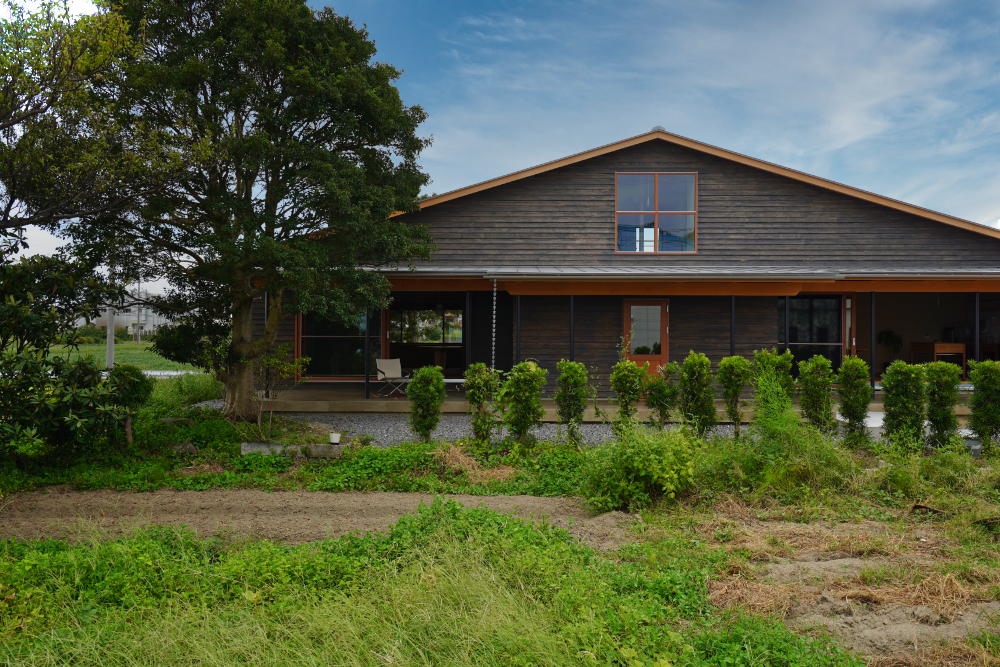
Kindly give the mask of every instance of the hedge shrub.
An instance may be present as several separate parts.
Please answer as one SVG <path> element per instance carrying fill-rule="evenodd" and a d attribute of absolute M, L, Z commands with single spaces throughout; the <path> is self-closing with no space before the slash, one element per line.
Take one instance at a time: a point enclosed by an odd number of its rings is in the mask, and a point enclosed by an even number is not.
<path fill-rule="evenodd" d="M 557 388 L 554 398 L 557 409 L 557 416 L 560 422 L 566 425 L 568 437 L 572 442 L 578 443 L 582 440 L 579 426 L 583 421 L 588 401 L 597 391 L 589 384 L 589 376 L 586 366 L 582 363 L 565 360 L 557 362 L 557 370 L 559 374 L 557 381 Z"/>
<path fill-rule="evenodd" d="M 807 421 L 821 431 L 830 433 L 836 429 L 836 422 L 833 410 L 833 404 L 831 392 L 834 376 L 830 360 L 817 354 L 810 359 L 799 362 L 799 382 L 801 389 L 800 407 Z"/>
<path fill-rule="evenodd" d="M 756 379 L 764 368 L 773 369 L 775 378 L 784 392 L 791 398 L 793 394 L 794 380 L 791 374 L 793 363 L 793 355 L 791 351 L 786 349 L 784 353 L 778 354 L 776 349 L 768 350 L 763 349 L 754 351 L 754 359 L 752 365 L 752 373 Z"/>
<path fill-rule="evenodd" d="M 843 360 L 837 379 L 839 386 L 840 410 L 841 415 L 847 422 L 845 439 L 849 445 L 857 447 L 867 438 L 866 419 L 872 398 L 872 389 L 870 383 L 870 368 L 864 360 L 855 356 L 848 356 Z"/>
<path fill-rule="evenodd" d="M 925 373 L 927 384 L 927 417 L 930 424 L 930 443 L 937 448 L 949 445 L 958 432 L 958 420 L 954 410 L 958 400 L 958 386 L 962 372 L 958 365 L 940 361 L 925 364 Z"/>
<path fill-rule="evenodd" d="M 673 377 L 678 371 L 678 366 L 674 361 L 662 366 L 658 367 L 655 375 L 648 377 L 646 391 L 646 406 L 650 409 L 661 428 L 670 420 L 671 412 L 676 408 L 679 398 L 679 388 Z"/>
<path fill-rule="evenodd" d="M 728 419 L 734 424 L 734 435 L 738 438 L 743 417 L 741 397 L 743 393 L 752 380 L 750 361 L 740 355 L 722 358 L 718 367 L 716 378 L 722 389 L 722 394 Z"/>
<path fill-rule="evenodd" d="M 614 402 L 618 405 L 618 424 L 625 424 L 632 421 L 637 411 L 637 407 L 645 392 L 648 380 L 649 363 L 647 362 L 640 366 L 630 359 L 622 357 L 613 367 L 610 377 L 611 387 L 615 394 Z"/>
<path fill-rule="evenodd" d="M 478 442 L 489 443 L 495 422 L 492 404 L 500 385 L 500 371 L 490 368 L 484 363 L 476 363 L 470 365 L 464 376 L 464 384 L 466 397 L 469 403 L 469 412 L 472 416 L 472 438 Z"/>
<path fill-rule="evenodd" d="M 412 430 L 419 435 L 426 441 L 430 440 L 431 433 L 437 428 L 441 415 L 441 407 L 446 398 L 446 393 L 443 374 L 441 368 L 436 366 L 426 366 L 417 370 L 406 388 L 406 393 L 410 403 L 410 421 Z"/>
<path fill-rule="evenodd" d="M 510 434 L 521 446 L 529 444 L 530 430 L 541 423 L 544 413 L 540 398 L 542 389 L 545 385 L 548 371 L 541 368 L 533 361 L 525 361 L 514 366 L 497 394 L 497 402 L 502 414 L 502 419 Z"/>
<path fill-rule="evenodd" d="M 126 364 L 115 364 L 108 377 L 109 384 L 115 396 L 115 403 L 123 407 L 125 411 L 124 430 L 127 444 L 133 444 L 132 422 L 135 411 L 148 402 L 154 391 L 156 384 L 155 380 L 145 374 L 137 366 Z"/>
<path fill-rule="evenodd" d="M 899 448 L 914 450 L 922 450 L 926 409 L 926 398 L 924 370 L 922 366 L 908 364 L 899 359 L 889 365 L 882 377 L 884 419 L 883 432 L 891 443 Z"/>
<path fill-rule="evenodd" d="M 971 415 L 969 421 L 969 425 L 972 431 L 982 440 L 984 451 L 989 451 L 1000 436 L 1000 361 L 989 360 L 969 363 L 972 370 L 969 376 L 974 388 L 970 403 Z"/>
<path fill-rule="evenodd" d="M 709 429 L 716 425 L 717 420 L 711 363 L 707 356 L 692 350 L 681 365 L 679 373 L 680 401 L 680 409 L 685 419 L 689 420 L 698 435 L 703 435 Z"/>

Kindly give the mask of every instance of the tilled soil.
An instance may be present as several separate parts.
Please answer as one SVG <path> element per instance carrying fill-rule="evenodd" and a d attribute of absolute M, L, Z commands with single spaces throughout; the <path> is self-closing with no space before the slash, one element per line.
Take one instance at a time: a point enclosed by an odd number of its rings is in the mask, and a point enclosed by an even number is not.
<path fill-rule="evenodd" d="M 185 526 L 204 536 L 224 534 L 298 543 L 342 535 L 353 531 L 368 532 L 385 530 L 402 516 L 416 511 L 420 503 L 429 504 L 435 497 L 429 494 L 382 492 L 325 493 L 304 491 L 266 492 L 258 490 L 160 491 L 149 493 L 116 492 L 107 490 L 80 492 L 52 488 L 0 499 L 0 538 L 29 539 L 48 537 L 76 540 L 94 536 L 113 537 L 151 524 Z M 581 540 L 601 550 L 612 549 L 628 539 L 630 515 L 618 512 L 594 515 L 576 499 L 523 496 L 484 496 L 448 495 L 467 507 L 484 505 L 498 511 L 562 527 Z"/>

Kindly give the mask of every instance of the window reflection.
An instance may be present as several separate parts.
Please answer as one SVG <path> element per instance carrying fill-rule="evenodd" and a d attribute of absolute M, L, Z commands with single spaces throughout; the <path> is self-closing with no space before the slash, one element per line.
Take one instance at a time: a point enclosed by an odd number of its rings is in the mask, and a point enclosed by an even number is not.
<path fill-rule="evenodd" d="M 651 174 L 623 174 L 618 176 L 618 211 L 655 211 L 655 176 Z"/>
<path fill-rule="evenodd" d="M 661 355 L 661 314 L 659 305 L 631 305 L 630 310 L 630 353 L 637 355 Z"/>
<path fill-rule="evenodd" d="M 619 252 L 655 252 L 655 215 L 618 215 L 618 239 L 617 246 Z"/>
<path fill-rule="evenodd" d="M 658 211 L 666 211 L 691 212 L 695 211 L 695 174 L 659 174 L 658 179 Z"/>

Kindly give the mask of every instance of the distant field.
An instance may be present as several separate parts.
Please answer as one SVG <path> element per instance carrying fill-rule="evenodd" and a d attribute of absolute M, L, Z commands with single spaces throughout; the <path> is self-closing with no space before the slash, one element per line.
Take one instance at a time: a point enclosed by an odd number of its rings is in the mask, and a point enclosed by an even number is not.
<path fill-rule="evenodd" d="M 170 361 L 158 355 L 148 348 L 146 343 L 127 342 L 115 344 L 115 362 L 131 364 L 143 370 L 196 370 L 193 366 Z M 104 343 L 96 344 L 80 345 L 77 352 L 71 352 L 71 359 L 80 356 L 92 356 L 102 368 L 104 365 L 106 348 Z M 65 351 L 65 348 L 54 348 L 53 352 Z"/>

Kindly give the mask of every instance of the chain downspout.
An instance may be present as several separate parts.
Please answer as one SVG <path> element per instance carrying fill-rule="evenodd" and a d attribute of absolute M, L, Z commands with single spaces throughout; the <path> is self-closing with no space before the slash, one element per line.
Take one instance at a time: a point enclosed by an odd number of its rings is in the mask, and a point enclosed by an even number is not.
<path fill-rule="evenodd" d="M 492 333 L 491 350 L 491 368 L 495 368 L 495 354 L 496 332 L 496 313 L 497 291 L 497 280 L 493 279 L 493 284 Z"/>

